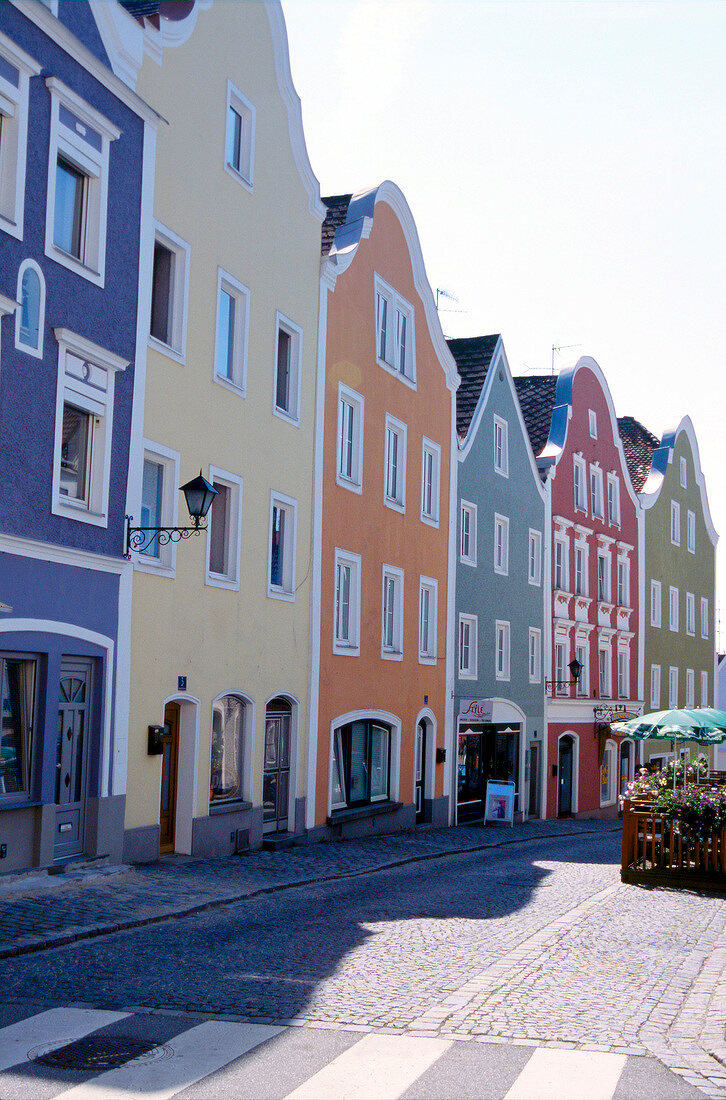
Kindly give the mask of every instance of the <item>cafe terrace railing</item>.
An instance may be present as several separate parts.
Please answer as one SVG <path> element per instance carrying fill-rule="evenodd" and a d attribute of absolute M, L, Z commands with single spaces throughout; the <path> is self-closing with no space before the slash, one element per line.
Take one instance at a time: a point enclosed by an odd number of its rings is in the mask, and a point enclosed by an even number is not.
<path fill-rule="evenodd" d="M 652 802 L 644 798 L 623 801 L 623 816 L 621 881 L 634 884 L 726 891 L 726 827 L 704 838 L 680 822 L 673 821 L 664 814 L 653 809 Z M 711 782 L 717 777 L 712 773 Z"/>

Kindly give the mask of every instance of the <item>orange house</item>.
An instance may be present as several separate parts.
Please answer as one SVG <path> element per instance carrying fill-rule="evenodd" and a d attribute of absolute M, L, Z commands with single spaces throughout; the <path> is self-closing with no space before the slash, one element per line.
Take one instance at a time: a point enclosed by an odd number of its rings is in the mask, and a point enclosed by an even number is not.
<path fill-rule="evenodd" d="M 319 582 L 319 625 L 315 634 L 311 721 L 316 721 L 317 742 L 310 760 L 308 830 L 314 835 L 350 836 L 409 827 L 422 822 L 449 824 L 452 782 L 451 714 L 453 591 L 453 508 L 456 504 L 455 419 L 456 366 L 443 338 L 411 211 L 398 187 L 387 181 L 371 191 L 324 200 L 328 211 L 323 227 L 321 294 L 324 370 L 320 370 L 317 476 L 317 534 L 313 557 Z"/>

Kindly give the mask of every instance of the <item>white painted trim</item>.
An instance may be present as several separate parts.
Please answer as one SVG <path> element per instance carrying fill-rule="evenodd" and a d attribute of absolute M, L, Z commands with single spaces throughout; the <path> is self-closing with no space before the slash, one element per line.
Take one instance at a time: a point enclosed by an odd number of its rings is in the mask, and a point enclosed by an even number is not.
<path fill-rule="evenodd" d="M 273 371 L 272 414 L 289 423 L 299 427 L 302 381 L 302 363 L 303 329 L 277 309 L 275 319 L 273 358 Z M 277 369 L 278 335 L 281 329 L 291 337 L 290 352 L 290 381 L 292 393 L 291 407 L 289 411 L 277 405 Z"/>
<path fill-rule="evenodd" d="M 214 340 L 213 381 L 242 397 L 246 397 L 250 307 L 251 293 L 250 289 L 224 269 L 218 266 L 217 279 L 216 321 Z M 239 382 L 217 373 L 217 363 L 219 351 L 219 319 L 222 289 L 235 301 L 233 333 L 233 372 L 236 365 L 239 369 Z"/>
<path fill-rule="evenodd" d="M 29 112 L 29 79 L 41 72 L 42 67 L 30 56 L 5 35 L 0 33 L 0 53 L 19 73 L 18 87 L 14 88 L 0 78 L 0 83 L 5 87 L 5 93 L 0 95 L 8 112 L 5 122 L 10 122 L 10 133 L 6 132 L 4 142 L 8 147 L 5 152 L 4 161 L 8 155 L 14 156 L 14 163 L 3 163 L 3 174 L 7 173 L 5 183 L 12 186 L 12 199 L 11 208 L 0 212 L 0 229 L 22 242 L 24 235 L 24 216 L 27 162 L 27 143 Z M 12 131 L 15 126 L 15 139 L 13 143 Z"/>
<path fill-rule="evenodd" d="M 197 814 L 197 792 L 199 749 L 200 715 L 200 699 L 187 694 L 177 692 L 164 699 L 162 705 L 162 721 L 165 708 L 168 703 L 177 703 L 180 707 L 179 735 L 177 761 L 177 799 L 175 811 L 175 824 L 174 851 L 188 854 L 192 854 L 193 822 Z M 162 770 L 160 766 L 156 815 L 158 820 L 160 810 L 161 778 Z M 180 765 L 184 762 L 184 774 L 180 775 Z"/>
<path fill-rule="evenodd" d="M 71 547 L 63 547 L 52 544 L 0 533 L 0 552 L 40 561 L 120 575 L 131 568 L 130 563 L 122 558 L 116 558 Z"/>
<path fill-rule="evenodd" d="M 180 465 L 181 457 L 179 452 L 150 440 L 143 439 L 142 469 L 147 456 L 161 459 L 164 471 L 162 491 L 161 526 L 177 527 L 178 523 L 178 483 L 180 479 Z M 176 560 L 177 542 L 171 541 L 161 549 L 159 558 L 155 559 L 147 555 L 132 551 L 135 568 L 140 572 L 163 577 L 174 578 L 176 574 Z M 139 521 L 141 504 L 140 493 L 139 500 Z"/>
<path fill-rule="evenodd" d="M 415 719 L 414 726 L 414 757 L 412 761 L 412 775 L 413 779 L 412 800 L 415 807 L 416 795 L 416 779 L 415 756 L 416 734 L 419 723 L 423 721 L 427 726 L 427 739 L 426 755 L 423 763 L 424 777 L 424 798 L 435 799 L 435 762 L 438 722 L 432 709 L 427 706 L 420 710 Z"/>
<path fill-rule="evenodd" d="M 26 258 L 20 265 L 18 272 L 17 285 L 17 292 L 18 306 L 14 306 L 15 312 L 15 349 L 38 359 L 43 359 L 43 351 L 45 328 L 46 287 L 44 273 L 36 261 L 31 258 Z M 33 270 L 39 279 L 38 341 L 38 346 L 34 347 L 21 341 L 22 307 L 22 283 L 25 270 Z"/>
<path fill-rule="evenodd" d="M 579 782 L 580 760 L 580 737 L 574 730 L 568 729 L 558 735 L 557 763 L 558 767 L 557 779 L 558 781 L 555 814 L 557 818 L 559 809 L 559 788 L 560 776 L 559 771 L 560 749 L 560 742 L 566 737 L 570 737 L 573 742 L 572 786 L 571 803 L 571 813 L 575 816 L 579 809 Z"/>
<path fill-rule="evenodd" d="M 210 572 L 211 529 L 211 515 L 206 529 L 205 550 L 205 585 L 239 592 L 242 531 L 242 514 L 243 480 L 241 476 L 210 464 L 208 478 L 213 485 L 215 481 L 222 483 L 230 490 L 229 501 L 229 530 L 225 531 L 227 542 L 227 552 L 229 571 L 225 575 Z M 210 507 L 214 508 L 214 501 Z"/>
<path fill-rule="evenodd" d="M 251 194 L 253 190 L 256 122 L 256 109 L 254 105 L 228 77 L 227 84 L 225 124 L 225 140 L 223 150 L 223 168 L 244 190 Z M 249 170 L 248 175 L 238 169 L 227 160 L 228 130 L 230 123 L 230 109 L 234 110 L 249 126 L 249 133 L 242 135 L 243 156 L 249 160 Z"/>
<path fill-rule="evenodd" d="M 332 815 L 332 785 L 335 733 L 337 728 L 358 720 L 380 722 L 389 726 L 391 730 L 389 776 L 389 800 L 394 802 L 399 801 L 400 783 L 400 765 L 402 737 L 402 719 L 388 712 L 374 708 L 354 710 L 336 717 L 330 722 L 329 741 L 329 758 L 327 800 L 327 817 Z"/>
<path fill-rule="evenodd" d="M 211 761 L 213 714 L 214 705 L 227 696 L 234 696 L 244 704 L 245 714 L 243 731 L 242 784 L 241 800 L 254 802 L 254 763 L 256 736 L 256 705 L 253 699 L 246 691 L 231 688 L 217 694 L 212 700 L 210 712 L 209 763 L 209 774 L 211 778 Z M 208 800 L 208 806 L 224 806 L 224 801 L 214 801 Z"/>
<path fill-rule="evenodd" d="M 296 594 L 297 525 L 297 517 L 298 503 L 296 499 L 271 489 L 270 494 L 267 571 L 267 597 L 294 603 Z M 271 556 L 272 550 L 272 533 L 273 507 L 277 504 L 282 505 L 288 515 L 291 510 L 293 518 L 292 543 L 292 561 L 290 565 L 290 577 L 289 588 L 282 586 L 278 587 L 271 584 L 270 579 Z M 283 554 L 286 558 L 286 549 L 283 543 Z"/>

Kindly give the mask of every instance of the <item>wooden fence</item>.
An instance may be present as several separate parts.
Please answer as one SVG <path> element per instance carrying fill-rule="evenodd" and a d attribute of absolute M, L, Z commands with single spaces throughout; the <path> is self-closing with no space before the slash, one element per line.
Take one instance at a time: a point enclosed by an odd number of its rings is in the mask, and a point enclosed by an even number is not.
<path fill-rule="evenodd" d="M 644 800 L 624 800 L 623 811 L 621 881 L 629 883 L 658 885 L 697 889 L 726 890 L 726 826 L 719 832 L 704 839 L 684 826 L 653 810 L 648 801 Z"/>

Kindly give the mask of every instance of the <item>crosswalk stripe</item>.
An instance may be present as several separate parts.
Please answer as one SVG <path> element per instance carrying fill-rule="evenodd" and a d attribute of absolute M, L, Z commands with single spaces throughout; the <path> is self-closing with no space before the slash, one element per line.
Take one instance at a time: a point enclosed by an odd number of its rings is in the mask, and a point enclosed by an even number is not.
<path fill-rule="evenodd" d="M 56 1008 L 38 1014 L 0 1029 L 0 1072 L 27 1060 L 29 1051 L 42 1045 L 45 1050 L 61 1047 L 80 1039 L 92 1032 L 127 1017 L 129 1013 L 70 1008 Z"/>
<path fill-rule="evenodd" d="M 129 1096 L 142 1096 L 151 1100 L 168 1100 L 176 1093 L 218 1070 L 263 1042 L 283 1031 L 282 1027 L 209 1021 L 185 1032 L 164 1044 L 172 1056 L 147 1060 L 147 1056 L 129 1062 L 59 1094 L 54 1100 L 129 1100 Z"/>
<path fill-rule="evenodd" d="M 627 1060 L 626 1056 L 617 1054 L 547 1048 L 537 1048 L 514 1083 L 506 1094 L 504 1100 L 612 1100 L 614 1093 Z"/>
<path fill-rule="evenodd" d="M 363 1038 L 288 1095 L 287 1100 L 394 1100 L 401 1095 L 452 1046 L 452 1041 L 406 1036 L 389 1036 L 370 1034 Z"/>

